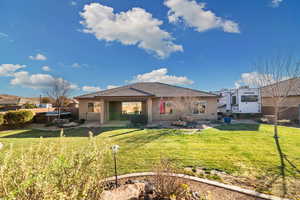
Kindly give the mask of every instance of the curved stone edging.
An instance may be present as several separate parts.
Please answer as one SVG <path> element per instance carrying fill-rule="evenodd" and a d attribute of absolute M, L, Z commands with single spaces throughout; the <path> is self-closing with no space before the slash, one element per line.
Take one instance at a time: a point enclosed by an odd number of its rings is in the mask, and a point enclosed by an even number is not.
<path fill-rule="evenodd" d="M 173 174 L 165 173 L 165 175 L 173 176 L 175 177 L 182 178 L 194 181 L 221 188 L 236 192 L 241 193 L 255 197 L 256 197 L 268 200 L 290 200 L 290 199 L 278 197 L 260 193 L 252 190 L 244 189 L 240 187 L 226 184 L 220 183 L 218 182 L 205 179 L 187 175 L 183 174 Z M 141 173 L 134 173 L 122 175 L 118 176 L 119 179 L 128 178 L 140 177 L 145 176 L 153 176 L 157 173 L 151 172 L 143 172 Z M 106 181 L 111 181 L 115 180 L 115 177 L 109 177 L 111 178 L 107 178 Z"/>

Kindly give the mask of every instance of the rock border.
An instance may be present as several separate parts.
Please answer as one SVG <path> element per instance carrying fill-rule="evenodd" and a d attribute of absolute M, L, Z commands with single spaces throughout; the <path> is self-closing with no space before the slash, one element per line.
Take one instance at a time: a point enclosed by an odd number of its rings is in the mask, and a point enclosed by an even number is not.
<path fill-rule="evenodd" d="M 228 190 L 244 194 L 255 197 L 261 198 L 267 200 L 290 200 L 292 199 L 282 198 L 278 197 L 260 193 L 255 191 L 246 189 L 236 186 L 220 183 L 218 182 L 205 179 L 187 175 L 183 174 L 177 174 L 163 173 L 166 175 L 182 178 L 210 185 Z M 118 176 L 118 179 L 130 178 L 148 176 L 153 176 L 157 174 L 153 172 L 142 172 L 140 173 L 134 173 L 122 175 Z M 106 179 L 104 180 L 106 181 L 114 181 L 115 179 L 115 177 L 110 177 Z"/>

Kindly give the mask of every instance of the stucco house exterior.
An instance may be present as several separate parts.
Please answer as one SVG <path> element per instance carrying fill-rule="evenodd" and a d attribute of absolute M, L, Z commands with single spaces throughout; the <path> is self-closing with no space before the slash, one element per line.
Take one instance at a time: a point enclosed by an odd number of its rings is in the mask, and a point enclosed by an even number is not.
<path fill-rule="evenodd" d="M 88 121 L 98 121 L 103 124 L 111 120 L 123 120 L 122 115 L 135 114 L 139 114 L 147 116 L 148 120 L 148 123 L 161 120 L 176 120 L 178 117 L 177 107 L 179 101 L 181 106 L 180 111 L 193 116 L 197 119 L 217 119 L 217 95 L 211 93 L 172 85 L 156 82 L 141 82 L 106 90 L 75 97 L 79 102 L 79 119 L 84 119 Z M 190 106 L 186 105 L 184 99 L 188 99 L 191 99 L 192 109 L 189 109 Z"/>
<path fill-rule="evenodd" d="M 300 78 L 294 78 L 292 79 L 288 79 L 280 82 L 276 85 L 274 84 L 266 86 L 261 88 L 262 104 L 262 111 L 263 115 L 274 115 L 273 99 L 278 97 L 279 96 L 284 96 L 286 97 L 284 101 L 280 104 L 279 115 L 279 119 L 284 119 L 293 120 L 295 121 L 300 119 Z M 276 94 L 274 98 L 273 94 Z M 272 90 L 276 90 L 274 91 L 272 93 Z"/>

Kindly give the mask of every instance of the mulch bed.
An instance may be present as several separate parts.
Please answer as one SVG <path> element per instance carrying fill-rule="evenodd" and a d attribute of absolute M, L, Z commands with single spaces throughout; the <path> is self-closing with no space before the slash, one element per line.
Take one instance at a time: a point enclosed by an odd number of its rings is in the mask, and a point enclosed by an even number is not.
<path fill-rule="evenodd" d="M 179 178 L 177 179 L 182 179 L 183 182 L 189 186 L 191 190 L 197 192 L 201 195 L 209 197 L 208 199 L 211 200 L 264 200 L 266 199 L 251 196 L 249 195 L 226 189 L 195 181 L 190 180 L 183 178 Z M 119 184 L 121 185 L 128 184 L 128 182 L 142 181 L 147 182 L 153 182 L 153 178 L 150 176 L 143 176 L 139 177 L 125 178 L 119 180 Z M 108 184 L 113 187 L 113 183 Z M 138 199 L 141 200 L 145 200 L 143 199 Z"/>

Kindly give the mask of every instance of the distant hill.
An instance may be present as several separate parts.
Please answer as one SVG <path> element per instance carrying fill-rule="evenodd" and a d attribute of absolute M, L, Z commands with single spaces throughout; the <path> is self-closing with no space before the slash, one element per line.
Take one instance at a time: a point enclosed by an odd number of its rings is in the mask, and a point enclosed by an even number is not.
<path fill-rule="evenodd" d="M 21 98 L 25 99 L 36 100 L 36 101 L 40 99 L 40 97 L 25 97 L 13 95 L 5 94 L 0 94 L 0 99 L 17 99 Z"/>
<path fill-rule="evenodd" d="M 0 94 L 0 99 L 14 99 L 21 98 L 21 97 L 13 95 L 4 94 Z"/>
<path fill-rule="evenodd" d="M 18 104 L 22 105 L 26 103 L 37 104 L 39 104 L 40 100 L 40 98 L 38 97 L 31 98 L 18 96 L 14 95 L 4 94 L 0 94 L 0 104 L 3 105 L 16 105 L 14 104 L 20 105 Z"/>

